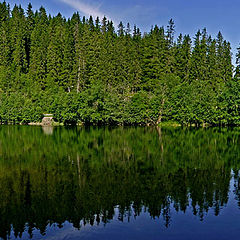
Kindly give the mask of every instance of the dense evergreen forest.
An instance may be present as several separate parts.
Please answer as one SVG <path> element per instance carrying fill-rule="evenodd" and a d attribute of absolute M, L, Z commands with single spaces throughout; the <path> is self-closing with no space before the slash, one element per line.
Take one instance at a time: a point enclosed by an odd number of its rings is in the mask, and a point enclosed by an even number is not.
<path fill-rule="evenodd" d="M 240 65 L 233 72 L 232 57 L 230 43 L 225 40 L 220 32 L 215 38 L 211 37 L 205 29 L 198 31 L 193 39 L 188 35 L 174 36 L 175 30 L 174 22 L 170 19 L 168 27 L 154 27 L 147 33 L 142 34 L 139 28 L 130 25 L 124 26 L 122 21 L 115 30 L 113 22 L 105 18 L 101 19 L 85 18 L 76 13 L 68 20 L 60 14 L 54 17 L 47 14 L 43 7 L 34 13 L 30 3 L 26 11 L 20 6 L 11 7 L 4 1 L 0 5 L 0 121 L 3 123 L 27 123 L 40 121 L 43 113 L 53 113 L 56 121 L 71 124 L 81 123 L 90 124 L 158 124 L 162 122 L 177 122 L 181 124 L 189 124 L 236 125 L 240 124 L 240 85 L 238 77 L 240 73 Z M 240 53 L 237 57 L 237 64 L 240 64 Z"/>

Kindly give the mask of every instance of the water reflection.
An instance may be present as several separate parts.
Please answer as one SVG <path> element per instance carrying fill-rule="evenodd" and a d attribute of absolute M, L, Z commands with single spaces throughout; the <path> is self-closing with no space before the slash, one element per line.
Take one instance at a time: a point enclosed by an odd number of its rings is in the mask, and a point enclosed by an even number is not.
<path fill-rule="evenodd" d="M 43 129 L 44 134 L 48 135 L 52 135 L 53 133 L 54 127 L 52 126 L 42 126 L 42 131 Z"/>
<path fill-rule="evenodd" d="M 25 127 L 1 126 L 0 132 L 0 237 L 5 239 L 9 237 L 32 238 L 36 229 L 44 236 L 54 224 L 58 228 L 62 228 L 66 222 L 70 224 L 76 229 L 80 229 L 87 224 L 92 225 L 108 224 L 114 219 L 121 221 L 129 221 L 133 218 L 137 218 L 146 212 L 153 219 L 160 218 L 167 229 L 170 225 L 173 212 L 185 213 L 189 211 L 201 221 L 205 219 L 209 210 L 213 211 L 216 216 L 226 207 L 229 201 L 230 182 L 233 177 L 233 187 L 235 199 L 240 207 L 239 159 L 240 154 L 239 141 L 239 134 L 237 130 L 217 129 L 180 129 L 130 128 L 55 128 L 50 136 L 45 135 L 39 127 Z"/>

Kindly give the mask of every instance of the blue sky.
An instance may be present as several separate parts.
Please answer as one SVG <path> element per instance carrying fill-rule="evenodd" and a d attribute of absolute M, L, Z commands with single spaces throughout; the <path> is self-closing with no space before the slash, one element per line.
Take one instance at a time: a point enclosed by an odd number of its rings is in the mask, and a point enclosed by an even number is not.
<path fill-rule="evenodd" d="M 94 15 L 106 16 L 111 19 L 117 24 L 121 20 L 125 23 L 130 22 L 132 25 L 135 24 L 141 28 L 142 32 L 147 31 L 155 24 L 166 26 L 169 19 L 173 18 L 176 25 L 176 34 L 180 33 L 194 35 L 198 29 L 203 29 L 205 26 L 211 35 L 215 36 L 220 29 L 226 39 L 231 42 L 234 55 L 240 42 L 240 33 L 239 29 L 240 21 L 239 14 L 240 4 L 239 0 L 187 0 L 40 0 L 6 0 L 12 5 L 21 4 L 25 9 L 29 1 L 31 1 L 34 9 L 38 9 L 42 4 L 50 14 L 54 15 L 60 12 L 66 17 L 70 17 L 74 11 L 78 11 L 84 15 L 88 16 L 89 14 Z"/>

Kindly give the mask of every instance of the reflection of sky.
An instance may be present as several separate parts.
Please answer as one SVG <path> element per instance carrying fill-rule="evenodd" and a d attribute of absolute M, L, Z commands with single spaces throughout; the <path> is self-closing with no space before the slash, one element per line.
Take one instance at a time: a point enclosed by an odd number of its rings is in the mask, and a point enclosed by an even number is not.
<path fill-rule="evenodd" d="M 229 200 L 227 206 L 222 208 L 218 217 L 214 216 L 214 210 L 210 209 L 202 222 L 199 219 L 199 217 L 193 215 L 191 208 L 188 208 L 185 214 L 182 212 L 176 212 L 171 204 L 171 220 L 169 228 L 165 228 L 163 219 L 152 219 L 147 212 L 143 210 L 140 216 L 135 218 L 131 215 L 129 223 L 126 217 L 122 223 L 117 219 L 118 215 L 118 208 L 115 209 L 115 215 L 114 219 L 105 225 L 102 223 L 97 226 L 96 225 L 92 227 L 90 225 L 82 226 L 80 231 L 72 227 L 72 225 L 66 222 L 60 230 L 57 225 L 49 226 L 45 236 L 40 235 L 39 231 L 35 230 L 33 233 L 33 239 L 62 240 L 75 240 L 79 239 L 94 240 L 102 239 L 107 240 L 113 240 L 143 239 L 154 240 L 158 239 L 171 240 L 204 240 L 208 239 L 215 240 L 213 239 L 219 240 L 238 239 L 240 232 L 240 228 L 239 224 L 240 220 L 240 211 L 234 198 L 233 188 L 234 182 L 232 178 L 230 186 Z M 26 232 L 21 239 L 27 239 L 28 235 Z"/>
<path fill-rule="evenodd" d="M 188 33 L 193 36 L 197 30 L 206 27 L 211 34 L 215 37 L 219 30 L 222 31 L 225 38 L 231 42 L 234 51 L 234 53 L 240 41 L 239 20 L 239 14 L 240 0 L 210 0 L 212 1 L 206 0 L 199 1 L 193 0 L 148 0 L 113 0 L 40 0 L 31 0 L 35 9 L 39 8 L 41 5 L 45 6 L 49 13 L 54 15 L 60 12 L 67 17 L 71 16 L 74 11 L 76 11 L 77 5 L 80 6 L 78 10 L 86 15 L 88 12 L 104 14 L 117 22 L 122 20 L 126 23 L 129 22 L 132 24 L 136 23 L 143 31 L 148 31 L 152 25 L 158 24 L 159 26 L 166 25 L 168 20 L 172 18 L 175 20 L 177 28 L 177 33 Z M 11 4 L 18 3 L 21 3 L 25 9 L 29 0 L 8 0 Z"/>

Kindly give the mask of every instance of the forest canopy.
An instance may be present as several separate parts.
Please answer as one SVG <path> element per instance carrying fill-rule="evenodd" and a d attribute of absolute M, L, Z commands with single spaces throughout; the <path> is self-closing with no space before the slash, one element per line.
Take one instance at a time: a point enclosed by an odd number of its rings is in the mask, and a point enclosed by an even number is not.
<path fill-rule="evenodd" d="M 23 123 L 36 122 L 41 120 L 43 113 L 52 113 L 56 121 L 71 124 L 83 123 L 88 124 L 158 124 L 162 122 L 176 122 L 182 124 L 240 125 L 240 84 L 239 80 L 240 70 L 240 53 L 237 54 L 237 66 L 234 72 L 230 43 L 224 39 L 220 31 L 215 38 L 208 34 L 206 29 L 199 30 L 193 39 L 188 35 L 175 36 L 175 26 L 174 21 L 170 20 L 168 26 L 155 26 L 147 33 L 142 34 L 137 26 L 124 25 L 121 21 L 116 30 L 114 23 L 106 18 L 100 19 L 81 17 L 78 13 L 74 13 L 71 18 L 67 19 L 60 14 L 56 16 L 48 15 L 43 7 L 34 12 L 30 3 L 26 11 L 20 6 L 15 5 L 12 9 L 6 2 L 0 3 L 0 123 Z"/>

